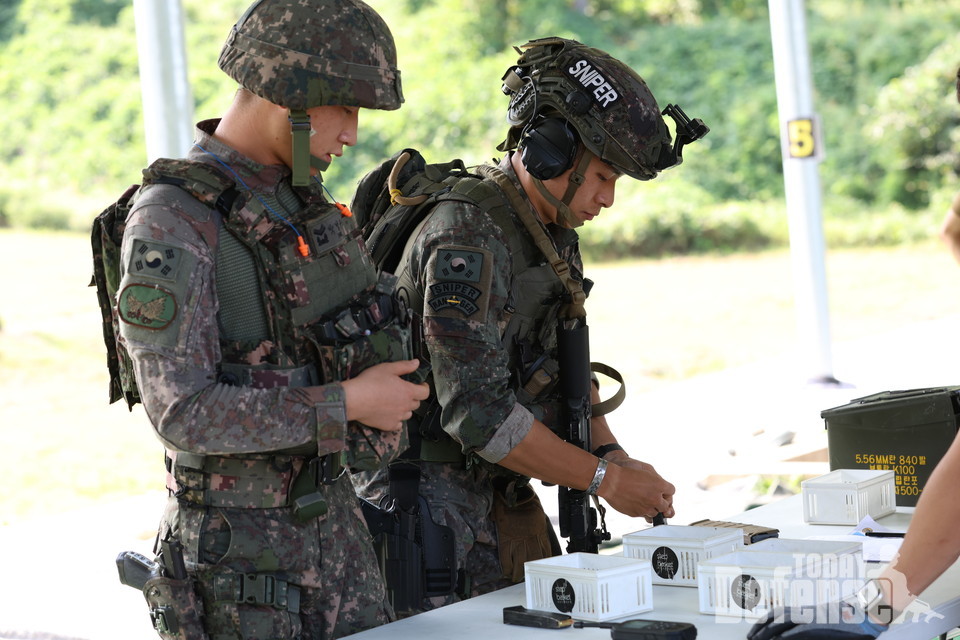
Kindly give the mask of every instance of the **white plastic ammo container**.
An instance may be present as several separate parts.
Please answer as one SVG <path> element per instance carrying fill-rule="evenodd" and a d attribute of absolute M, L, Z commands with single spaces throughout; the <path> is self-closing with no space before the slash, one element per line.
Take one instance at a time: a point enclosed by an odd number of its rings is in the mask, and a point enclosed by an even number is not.
<path fill-rule="evenodd" d="M 754 620 L 763 616 L 775 607 L 810 607 L 837 600 L 852 593 L 863 584 L 859 566 L 853 557 L 841 557 L 817 552 L 795 553 L 754 550 L 746 550 L 749 545 L 743 549 L 701 562 L 698 568 L 698 592 L 700 613 Z"/>
<path fill-rule="evenodd" d="M 653 584 L 697 587 L 697 566 L 700 561 L 735 551 L 743 546 L 743 529 L 700 526 L 661 525 L 623 535 L 623 556 L 642 559 L 650 563 Z"/>
<path fill-rule="evenodd" d="M 865 517 L 870 516 L 875 519 L 896 511 L 895 479 L 894 470 L 846 469 L 838 469 L 822 476 L 801 482 L 804 521 L 811 524 L 856 525 Z"/>
<path fill-rule="evenodd" d="M 653 610 L 651 571 L 649 563 L 621 556 L 605 555 L 577 552 L 525 563 L 526 607 L 530 609 L 566 613 L 575 618 L 599 622 Z"/>

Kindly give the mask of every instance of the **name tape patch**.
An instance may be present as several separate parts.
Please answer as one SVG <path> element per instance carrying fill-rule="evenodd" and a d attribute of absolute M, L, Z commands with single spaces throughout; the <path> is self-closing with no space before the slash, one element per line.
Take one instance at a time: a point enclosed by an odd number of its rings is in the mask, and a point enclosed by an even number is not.
<path fill-rule="evenodd" d="M 455 309 L 465 316 L 470 316 L 479 310 L 478 302 L 482 294 L 481 290 L 465 283 L 459 282 L 442 282 L 429 286 L 431 297 L 427 302 L 435 313 L 445 309 Z"/>

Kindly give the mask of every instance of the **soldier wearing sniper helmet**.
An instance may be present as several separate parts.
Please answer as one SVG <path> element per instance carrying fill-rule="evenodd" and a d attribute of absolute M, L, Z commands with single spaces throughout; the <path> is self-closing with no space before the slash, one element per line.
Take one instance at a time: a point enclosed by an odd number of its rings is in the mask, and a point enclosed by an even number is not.
<path fill-rule="evenodd" d="M 439 409 L 417 413 L 409 429 L 414 446 L 386 471 L 364 473 L 361 491 L 377 500 L 403 479 L 392 471 L 407 464 L 416 468 L 416 489 L 426 500 L 435 521 L 454 530 L 460 587 L 455 593 L 423 601 L 426 609 L 501 588 L 524 579 L 524 562 L 561 553 L 559 542 L 529 481 L 533 478 L 600 496 L 621 513 L 637 517 L 673 516 L 674 487 L 649 464 L 628 456 L 598 410 L 589 421 L 592 443 L 587 450 L 564 440 L 557 331 L 581 325 L 590 282 L 584 278 L 576 228 L 593 219 L 614 202 L 615 184 L 624 176 L 647 181 L 680 162 L 682 145 L 707 133 L 701 121 L 690 121 L 672 104 L 663 111 L 679 118 L 675 143 L 650 88 L 636 72 L 603 51 L 561 37 L 530 41 L 518 49 L 519 59 L 503 76 L 503 90 L 509 97 L 507 137 L 497 149 L 507 153 L 497 166 L 478 166 L 484 185 L 474 187 L 474 202 L 451 198 L 437 203 L 401 259 L 400 286 L 420 320 L 423 342 L 432 366 L 432 396 L 423 406 Z M 597 387 L 592 388 L 592 402 L 599 402 Z"/>

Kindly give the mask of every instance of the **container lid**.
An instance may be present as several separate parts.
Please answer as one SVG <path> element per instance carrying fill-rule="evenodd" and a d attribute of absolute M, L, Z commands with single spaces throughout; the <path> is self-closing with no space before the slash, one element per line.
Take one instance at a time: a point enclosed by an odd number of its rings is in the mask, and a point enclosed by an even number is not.
<path fill-rule="evenodd" d="M 789 569 L 788 575 L 794 573 L 796 566 L 793 552 L 757 551 L 748 551 L 740 550 L 699 561 L 698 567 L 721 567 L 726 566 L 743 569 L 758 568 L 778 568 Z"/>
<path fill-rule="evenodd" d="M 863 543 L 858 541 L 810 539 L 770 538 L 745 547 L 743 551 L 753 553 L 759 552 L 814 553 L 830 553 L 838 555 L 846 553 L 853 553 L 862 552 Z"/>
<path fill-rule="evenodd" d="M 904 410 L 908 413 L 895 422 L 910 424 L 927 423 L 952 417 L 960 413 L 960 386 L 945 386 L 880 392 L 852 400 L 847 404 L 821 411 L 821 417 L 825 419 L 842 415 L 860 413 L 887 412 Z"/>
<path fill-rule="evenodd" d="M 652 527 L 623 535 L 623 542 L 665 541 L 688 540 L 704 540 L 734 538 L 742 538 L 743 530 L 738 528 L 679 525 L 671 525 L 667 524 Z"/>
<path fill-rule="evenodd" d="M 604 570 L 625 567 L 633 567 L 647 564 L 637 559 L 620 556 L 577 552 L 568 554 L 551 557 L 538 560 L 525 562 L 526 569 L 542 567 L 555 567 L 573 569 Z"/>
<path fill-rule="evenodd" d="M 850 489 L 852 485 L 864 484 L 869 485 L 888 480 L 892 482 L 895 476 L 894 470 L 854 469 L 837 469 L 826 474 L 810 479 L 801 481 L 801 488 L 833 488 Z"/>

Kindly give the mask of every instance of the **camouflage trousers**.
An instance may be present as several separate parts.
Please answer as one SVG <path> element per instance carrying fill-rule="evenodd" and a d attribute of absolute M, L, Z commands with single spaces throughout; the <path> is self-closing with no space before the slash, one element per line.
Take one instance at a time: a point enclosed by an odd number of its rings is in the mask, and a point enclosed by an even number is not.
<path fill-rule="evenodd" d="M 203 607 L 203 627 L 210 640 L 241 640 L 293 639 L 330 640 L 395 620 L 368 533 L 350 477 L 345 474 L 335 484 L 322 488 L 328 508 L 327 514 L 304 523 L 297 520 L 289 507 L 258 509 L 226 508 L 197 505 L 170 498 L 160 536 L 169 532 L 183 544 L 188 571 L 193 576 Z M 252 597 L 239 602 L 223 587 L 247 580 L 255 582 L 262 574 L 272 587 L 282 582 L 300 588 L 299 611 L 258 602 Z"/>
<path fill-rule="evenodd" d="M 461 465 L 420 461 L 421 473 L 419 494 L 427 500 L 433 520 L 438 524 L 449 526 L 454 532 L 458 568 L 465 577 L 464 589 L 449 596 L 431 598 L 424 602 L 423 610 L 433 609 L 510 586 L 517 582 L 504 577 L 499 555 L 497 528 L 491 516 L 493 504 L 493 483 L 488 473 L 479 465 L 464 469 Z M 359 494 L 376 504 L 389 490 L 389 479 L 387 469 L 354 474 L 354 482 Z"/>

